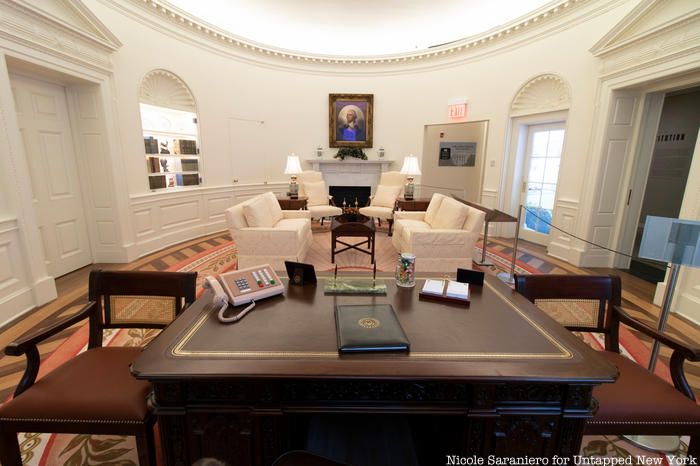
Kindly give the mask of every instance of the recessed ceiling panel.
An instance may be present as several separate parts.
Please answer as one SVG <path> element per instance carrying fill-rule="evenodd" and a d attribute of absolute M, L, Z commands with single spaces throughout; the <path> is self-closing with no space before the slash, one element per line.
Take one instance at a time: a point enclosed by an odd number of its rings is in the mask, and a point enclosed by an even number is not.
<path fill-rule="evenodd" d="M 165 2 L 231 34 L 260 44 L 282 49 L 313 54 L 345 56 L 373 56 L 414 52 L 479 34 L 505 24 L 556 2 L 548 0 L 292 0 L 170 0 Z"/>

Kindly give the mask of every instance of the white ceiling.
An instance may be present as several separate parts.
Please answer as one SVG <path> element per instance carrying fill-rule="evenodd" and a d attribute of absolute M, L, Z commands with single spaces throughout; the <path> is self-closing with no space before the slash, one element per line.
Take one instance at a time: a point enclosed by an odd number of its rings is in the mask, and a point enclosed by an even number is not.
<path fill-rule="evenodd" d="M 559 1 L 545 0 L 205 0 L 169 0 L 163 1 L 231 34 L 259 44 L 292 51 L 324 55 L 353 56 L 374 56 L 418 51 L 478 34 L 496 28 Z"/>

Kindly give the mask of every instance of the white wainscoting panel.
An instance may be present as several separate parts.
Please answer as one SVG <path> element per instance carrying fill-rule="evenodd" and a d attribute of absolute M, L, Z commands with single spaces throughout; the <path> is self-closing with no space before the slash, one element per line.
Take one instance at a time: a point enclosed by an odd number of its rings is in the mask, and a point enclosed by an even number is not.
<path fill-rule="evenodd" d="M 25 260 L 20 240 L 19 229 L 16 219 L 0 219 L 0 326 L 35 306 L 31 286 L 25 266 Z"/>
<path fill-rule="evenodd" d="M 288 183 L 269 183 L 267 184 L 241 185 L 197 188 L 173 192 L 161 192 L 132 196 L 130 201 L 135 242 L 130 248 L 129 257 L 133 258 L 140 257 L 163 248 L 204 235 L 226 230 L 225 210 L 256 195 L 271 191 L 280 196 L 288 189 Z"/>
<path fill-rule="evenodd" d="M 565 261 L 576 263 L 579 259 L 579 255 L 584 252 L 578 241 L 577 241 L 565 232 L 575 233 L 576 226 L 579 213 L 579 202 L 575 200 L 557 199 L 555 203 L 554 215 L 552 224 L 563 230 L 563 232 L 554 228 L 550 229 L 550 242 L 547 247 L 548 254 Z"/>

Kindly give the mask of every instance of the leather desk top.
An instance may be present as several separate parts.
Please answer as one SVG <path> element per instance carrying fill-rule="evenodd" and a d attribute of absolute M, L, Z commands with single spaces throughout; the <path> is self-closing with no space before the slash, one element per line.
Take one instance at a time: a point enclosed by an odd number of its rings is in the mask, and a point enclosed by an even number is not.
<path fill-rule="evenodd" d="M 418 300 L 418 292 L 424 280 L 418 279 L 415 289 L 404 289 L 395 286 L 393 277 L 386 277 L 387 296 L 324 296 L 323 288 L 325 277 L 319 277 L 318 286 L 288 287 L 285 294 L 258 302 L 255 310 L 236 324 L 220 324 L 216 317 L 217 310 L 210 303 L 210 294 L 206 293 L 155 339 L 132 365 L 132 372 L 139 378 L 150 379 L 270 377 L 277 378 L 406 378 L 472 380 L 528 380 L 591 383 L 612 382 L 618 371 L 577 338 L 493 276 L 487 276 L 484 287 L 470 287 L 471 303 L 469 307 Z M 337 349 L 334 310 L 336 304 L 367 304 L 388 303 L 392 305 L 411 343 L 411 353 L 338 355 Z"/>

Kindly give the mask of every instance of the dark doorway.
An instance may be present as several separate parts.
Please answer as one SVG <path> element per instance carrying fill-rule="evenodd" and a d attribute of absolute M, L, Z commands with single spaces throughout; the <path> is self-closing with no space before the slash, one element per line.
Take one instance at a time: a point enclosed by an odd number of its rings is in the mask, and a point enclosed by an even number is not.
<path fill-rule="evenodd" d="M 633 249 L 633 256 L 637 256 L 646 219 L 648 215 L 674 218 L 678 218 L 682 204 L 700 121 L 700 87 L 667 93 L 664 101 L 656 137 Z M 654 261 L 643 261 L 632 259 L 630 265 L 630 273 L 643 279 L 654 283 L 664 281 L 667 264 Z"/>

